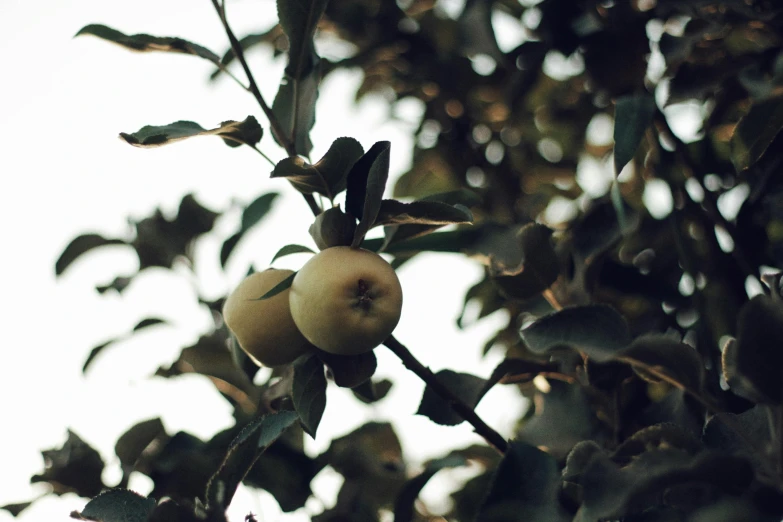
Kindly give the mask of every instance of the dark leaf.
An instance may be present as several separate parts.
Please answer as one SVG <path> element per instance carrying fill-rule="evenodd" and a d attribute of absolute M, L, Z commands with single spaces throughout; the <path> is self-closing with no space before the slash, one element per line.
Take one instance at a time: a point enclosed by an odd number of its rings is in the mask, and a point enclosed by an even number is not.
<path fill-rule="evenodd" d="M 383 200 L 373 226 L 388 225 L 442 225 L 472 223 L 473 217 L 469 209 L 459 204 L 454 206 L 436 201 L 420 201 L 409 203 L 404 203 L 394 200 Z"/>
<path fill-rule="evenodd" d="M 315 52 L 313 37 L 318 23 L 327 5 L 327 0 L 303 0 L 295 2 L 281 1 L 277 3 L 278 17 L 281 26 L 289 41 L 289 56 L 286 74 L 295 79 L 299 79 L 310 72 L 318 58 Z"/>
<path fill-rule="evenodd" d="M 485 55 L 500 63 L 504 62 L 504 55 L 498 46 L 491 20 L 493 4 L 482 0 L 468 0 L 458 20 L 458 24 L 462 50 L 467 56 L 480 55 Z"/>
<path fill-rule="evenodd" d="M 617 351 L 628 345 L 631 340 L 628 323 L 615 309 L 605 305 L 589 305 L 563 309 L 541 318 L 519 332 L 522 338 L 530 350 L 536 353 L 545 353 L 551 349 L 560 346 L 568 346 L 587 352 L 598 361 L 605 361 L 611 359 Z"/>
<path fill-rule="evenodd" d="M 263 219 L 270 211 L 279 194 L 275 192 L 269 192 L 261 195 L 248 205 L 244 210 L 242 215 L 240 229 L 222 244 L 220 256 L 221 266 L 225 268 L 228 259 L 234 249 L 246 232 Z"/>
<path fill-rule="evenodd" d="M 293 244 L 289 244 L 282 247 L 277 251 L 270 262 L 271 263 L 283 257 L 294 254 L 303 253 L 307 253 L 316 254 L 313 250 L 308 247 L 300 245 Z M 284 290 L 287 286 L 281 289 L 280 291 Z"/>
<path fill-rule="evenodd" d="M 783 96 L 775 96 L 770 98 L 756 102 L 739 122 L 736 127 L 731 140 L 731 158 L 738 173 L 754 165 L 764 154 L 770 145 L 783 128 Z"/>
<path fill-rule="evenodd" d="M 258 300 L 263 300 L 268 299 L 284 291 L 290 287 L 296 274 L 296 272 L 287 277 L 263 295 L 258 298 Z"/>
<path fill-rule="evenodd" d="M 614 145 L 614 158 L 615 176 L 619 175 L 624 166 L 633 158 L 640 143 L 648 127 L 652 121 L 656 106 L 653 95 L 646 93 L 620 96 L 615 102 Z"/>
<path fill-rule="evenodd" d="M 598 254 L 605 251 L 614 245 L 626 234 L 636 229 L 640 221 L 639 213 L 627 204 L 623 204 L 622 213 L 618 214 L 616 204 L 612 201 L 602 200 L 591 207 L 573 226 L 571 236 L 576 251 L 581 259 L 587 261 Z M 625 217 L 624 223 L 620 223 L 620 215 Z"/>
<path fill-rule="evenodd" d="M 81 512 L 71 512 L 71 518 L 99 522 L 146 522 L 156 505 L 155 499 L 144 497 L 132 491 L 125 489 L 114 489 L 102 493 L 91 500 Z"/>
<path fill-rule="evenodd" d="M 132 336 L 133 333 L 148 327 L 163 324 L 170 324 L 165 319 L 155 318 L 145 318 L 135 325 L 132 330 L 128 334 L 118 337 L 94 347 L 90 352 L 82 367 L 82 372 L 85 373 L 94 361 L 95 359 L 104 349 L 113 344 L 127 339 Z"/>
<path fill-rule="evenodd" d="M 303 507 L 312 493 L 310 485 L 314 477 L 322 469 L 322 465 L 298 449 L 287 443 L 286 438 L 281 438 L 260 456 L 243 480 L 243 484 L 250 487 L 263 489 L 272 494 L 282 510 L 287 513 L 297 510 Z M 285 433 L 284 437 L 299 433 L 297 437 L 301 441 L 301 432 L 299 426 L 293 426 Z"/>
<path fill-rule="evenodd" d="M 326 406 L 326 391 L 327 383 L 324 373 L 324 365 L 318 357 L 313 355 L 298 359 L 294 364 L 294 378 L 292 392 L 292 398 L 294 406 L 301 419 L 302 424 L 305 430 L 311 437 L 315 438 L 316 431 Z"/>
<path fill-rule="evenodd" d="M 526 443 L 514 441 L 510 445 L 494 475 L 491 487 L 480 508 L 478 520 L 492 522 L 523 520 L 554 522 L 565 522 L 570 520 L 559 502 L 560 474 L 556 460 L 546 453 Z"/>
<path fill-rule="evenodd" d="M 353 388 L 369 381 L 377 367 L 377 359 L 373 351 L 363 353 L 356 355 L 337 355 L 319 350 L 315 353 L 323 362 L 327 367 L 336 385 L 342 387 L 349 388 Z"/>
<path fill-rule="evenodd" d="M 765 295 L 758 295 L 744 305 L 739 314 L 736 344 L 730 343 L 723 352 L 723 371 L 728 383 L 742 390 L 755 390 L 756 400 L 778 404 L 783 400 L 781 394 L 781 368 L 783 364 L 783 353 L 779 342 L 783 333 L 783 303 Z"/>
<path fill-rule="evenodd" d="M 245 52 L 254 47 L 261 44 L 270 44 L 274 45 L 279 39 L 285 39 L 281 26 L 277 24 L 268 31 L 261 33 L 255 33 L 247 35 L 239 39 L 240 48 Z M 235 60 L 236 56 L 232 48 L 229 48 L 224 54 L 220 60 L 223 65 L 227 66 Z M 210 76 L 211 81 L 215 79 L 224 71 L 218 67 Z"/>
<path fill-rule="evenodd" d="M 312 166 L 299 157 L 290 157 L 278 162 L 270 176 L 274 178 L 283 177 L 289 180 L 296 189 L 305 194 L 318 193 L 328 198 L 332 199 L 346 188 L 348 174 L 351 168 L 364 152 L 360 143 L 353 138 L 342 137 L 335 140 L 322 158 Z"/>
<path fill-rule="evenodd" d="M 390 156 L 390 142 L 382 141 L 374 144 L 359 160 L 355 162 L 348 175 L 346 202 L 346 211 L 351 215 L 360 220 L 351 246 L 358 246 L 367 232 L 373 225 L 380 209 L 383 195 L 388 177 Z"/>
<path fill-rule="evenodd" d="M 135 468 L 137 462 L 140 458 L 148 449 L 152 443 L 166 437 L 166 431 L 160 418 L 156 418 L 143 421 L 138 423 L 129 429 L 118 438 L 115 445 L 115 453 L 119 459 L 123 470 L 122 488 L 127 485 L 128 476 Z"/>
<path fill-rule="evenodd" d="M 468 406 L 474 408 L 478 404 L 486 381 L 479 377 L 469 374 L 455 372 L 451 370 L 441 370 L 435 374 L 437 379 Z M 419 407 L 416 413 L 428 417 L 434 422 L 441 425 L 457 425 L 463 422 L 464 418 L 451 408 L 450 403 L 442 398 L 433 390 L 428 385 L 424 391 Z"/>
<path fill-rule="evenodd" d="M 135 332 L 141 329 L 148 328 L 146 327 L 162 324 L 168 324 L 168 321 L 158 318 L 145 318 L 138 323 L 133 327 L 132 331 Z"/>
<path fill-rule="evenodd" d="M 700 391 L 703 378 L 703 363 L 697 351 L 692 347 L 662 335 L 649 334 L 636 339 L 627 347 L 617 352 L 614 359 L 630 364 L 644 378 L 653 382 L 663 380 L 683 389 Z M 586 350 L 587 354 L 592 356 L 594 352 Z"/>
<path fill-rule="evenodd" d="M 534 222 L 519 229 L 514 240 L 518 242 L 520 249 L 521 257 L 516 264 L 510 265 L 501 259 L 491 258 L 491 271 L 494 281 L 503 293 L 511 298 L 524 299 L 535 297 L 548 288 L 555 282 L 560 272 L 558 259 L 551 241 L 552 230 Z"/>
<path fill-rule="evenodd" d="M 703 431 L 703 441 L 707 447 L 730 454 L 744 457 L 754 462 L 759 473 L 772 477 L 778 473 L 774 468 L 774 455 L 776 450 L 770 432 L 770 406 L 764 405 L 757 405 L 747 411 L 737 414 L 723 412 L 715 414 L 705 423 Z"/>
<path fill-rule="evenodd" d="M 539 373 L 546 372 L 552 372 L 557 370 L 557 364 L 553 363 L 522 359 L 508 358 L 502 361 L 493 371 L 491 376 L 485 383 L 480 395 L 482 397 L 496 384 L 520 384 L 532 381 Z"/>
<path fill-rule="evenodd" d="M 8 511 L 13 517 L 18 517 L 21 513 L 23 511 L 31 505 L 32 505 L 34 501 L 27 501 L 29 502 L 24 502 L 8 504 L 1 506 L 0 505 L 0 509 Z"/>
<path fill-rule="evenodd" d="M 292 425 L 299 417 L 297 413 L 292 411 L 284 411 L 276 413 L 271 413 L 255 419 L 245 426 L 231 443 L 219 468 L 210 479 L 207 488 L 207 497 L 209 505 L 225 507 L 229 505 L 238 486 L 260 455 Z"/>
<path fill-rule="evenodd" d="M 101 477 L 104 464 L 98 452 L 87 444 L 72 431 L 68 429 L 68 439 L 61 448 L 42 451 L 45 468 L 41 475 L 34 475 L 31 479 L 31 483 L 45 482 L 51 485 L 55 494 L 59 495 L 72 492 L 84 497 L 93 497 L 99 494 L 104 487 Z"/>
<path fill-rule="evenodd" d="M 128 244 L 124 240 L 116 239 L 108 239 L 96 234 L 83 234 L 73 239 L 66 247 L 55 263 L 55 274 L 59 277 L 78 257 L 92 249 L 104 246 L 111 245 Z"/>
<path fill-rule="evenodd" d="M 548 453 L 559 459 L 565 458 L 571 450 L 578 442 L 591 439 L 600 440 L 600 430 L 587 397 L 581 386 L 549 378 L 550 389 L 545 393 L 537 390 L 533 401 L 536 406 L 533 416 L 524 421 L 519 436 L 520 440 L 538 447 L 545 447 Z"/>
<path fill-rule="evenodd" d="M 118 293 L 122 293 L 130 284 L 133 279 L 132 277 L 128 277 L 118 276 L 110 283 L 106 285 L 96 285 L 96 290 L 101 294 L 105 294 L 108 290 L 112 289 L 118 292 Z"/>
<path fill-rule="evenodd" d="M 261 140 L 262 130 L 254 116 L 249 116 L 241 122 L 231 120 L 222 122 L 220 126 L 209 130 L 205 129 L 195 122 L 182 120 L 164 126 L 145 126 L 135 133 L 120 133 L 120 137 L 130 144 L 137 147 L 148 148 L 161 146 L 197 136 L 218 135 L 228 144 L 235 147 L 244 144 L 254 146 Z"/>
<path fill-rule="evenodd" d="M 145 34 L 126 35 L 121 32 L 106 26 L 98 24 L 91 24 L 82 28 L 75 36 L 86 35 L 92 35 L 117 44 L 134 51 L 145 52 L 157 51 L 186 54 L 198 56 L 218 65 L 220 61 L 218 56 L 211 51 L 201 46 L 176 37 L 158 37 Z"/>
<path fill-rule="evenodd" d="M 318 215 L 309 229 L 309 233 L 320 250 L 336 246 L 349 246 L 353 239 L 356 228 L 356 220 L 352 217 L 346 214 L 339 207 L 335 207 L 326 210 Z"/>
<path fill-rule="evenodd" d="M 356 397 L 365 404 L 370 404 L 382 400 L 389 392 L 392 386 L 392 382 L 387 379 L 383 379 L 379 381 L 375 381 L 369 380 L 351 389 L 355 397 Z"/>
<path fill-rule="evenodd" d="M 420 492 L 430 479 L 439 471 L 443 469 L 463 466 L 467 464 L 467 460 L 464 456 L 457 454 L 451 454 L 447 456 L 433 460 L 427 463 L 424 470 L 420 474 L 406 482 L 395 501 L 394 508 L 394 522 L 413 521 L 415 511 L 414 504 Z"/>
<path fill-rule="evenodd" d="M 318 96 L 318 88 L 320 73 L 317 67 L 298 79 L 286 75 L 280 85 L 272 105 L 272 111 L 276 117 L 285 136 L 294 143 L 297 154 L 308 155 L 312 149 L 312 144 L 309 133 L 315 122 L 315 109 Z M 275 135 L 275 141 L 279 141 Z"/>
<path fill-rule="evenodd" d="M 114 343 L 123 339 L 124 338 L 115 338 L 92 348 L 85 361 L 82 368 L 82 372 L 85 373 L 91 365 L 97 356 L 106 348 L 110 345 Z"/>

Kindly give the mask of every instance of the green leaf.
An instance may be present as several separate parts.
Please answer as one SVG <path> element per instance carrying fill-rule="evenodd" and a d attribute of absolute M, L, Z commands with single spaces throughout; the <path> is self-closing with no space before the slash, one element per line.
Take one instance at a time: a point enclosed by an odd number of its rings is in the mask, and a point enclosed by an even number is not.
<path fill-rule="evenodd" d="M 286 69 L 286 74 L 294 79 L 300 79 L 311 71 L 318 59 L 315 50 L 313 38 L 318 23 L 325 10 L 328 0 L 299 0 L 295 1 L 283 0 L 277 0 L 278 18 L 284 32 L 288 37 L 289 43 L 289 60 Z"/>
<path fill-rule="evenodd" d="M 633 158 L 640 143 L 647 129 L 651 123 L 656 110 L 655 100 L 652 94 L 644 92 L 639 94 L 624 95 L 618 98 L 615 103 L 614 146 L 614 158 L 615 176 L 619 175 L 624 166 Z"/>
<path fill-rule="evenodd" d="M 535 223 L 531 223 L 518 230 L 512 240 L 518 244 L 521 257 L 515 265 L 510 265 L 498 258 L 491 258 L 491 273 L 494 281 L 502 293 L 511 298 L 522 299 L 527 299 L 538 296 L 555 282 L 560 272 L 558 259 L 551 240 L 552 230 L 542 225 Z"/>
<path fill-rule="evenodd" d="M 327 367 L 336 385 L 345 388 L 353 388 L 369 381 L 374 374 L 377 367 L 377 359 L 374 352 L 372 351 L 356 355 L 337 355 L 318 350 L 317 355 Z"/>
<path fill-rule="evenodd" d="M 290 287 L 296 274 L 295 272 L 289 276 L 276 285 L 262 296 L 261 296 L 255 300 L 265 300 L 270 298 L 284 291 Z"/>
<path fill-rule="evenodd" d="M 724 351 L 722 364 L 725 377 L 730 386 L 739 388 L 739 392 L 749 390 L 758 402 L 780 404 L 783 398 L 780 382 L 783 375 L 783 353 L 779 341 L 783 338 L 783 303 L 765 295 L 758 295 L 746 303 L 739 312 L 736 344 L 728 344 Z"/>
<path fill-rule="evenodd" d="M 111 245 L 128 245 L 126 241 L 119 239 L 109 239 L 97 234 L 83 234 L 73 239 L 65 248 L 55 263 L 55 274 L 59 276 L 80 256 L 95 248 Z"/>
<path fill-rule="evenodd" d="M 485 384 L 485 380 L 471 374 L 455 372 L 451 370 L 441 370 L 435 374 L 436 378 L 448 389 L 464 402 L 468 407 L 475 408 L 479 401 Z M 449 402 L 445 400 L 427 385 L 424 391 L 419 407 L 416 414 L 425 416 L 437 424 L 453 426 L 462 423 L 465 419 L 459 414 L 453 410 Z"/>
<path fill-rule="evenodd" d="M 126 35 L 121 32 L 106 26 L 98 24 L 91 24 L 82 28 L 75 36 L 90 35 L 115 43 L 133 51 L 146 52 L 158 51 L 194 55 L 205 59 L 216 65 L 220 63 L 219 57 L 209 49 L 177 37 L 159 37 L 143 34 Z"/>
<path fill-rule="evenodd" d="M 392 387 L 392 382 L 387 379 L 382 379 L 379 381 L 368 380 L 351 389 L 355 397 L 366 404 L 371 404 L 381 400 L 388 394 Z"/>
<path fill-rule="evenodd" d="M 220 136 L 224 142 L 233 147 L 243 144 L 254 146 L 260 141 L 263 131 L 254 116 L 249 116 L 241 122 L 231 120 L 222 122 L 220 126 L 209 130 L 205 129 L 195 122 L 182 120 L 164 126 L 145 126 L 135 133 L 120 133 L 120 137 L 133 146 L 144 148 L 149 148 L 161 146 L 197 136 L 216 135 Z"/>
<path fill-rule="evenodd" d="M 458 454 L 451 454 L 444 457 L 432 460 L 427 463 L 424 470 L 417 476 L 407 481 L 399 493 L 395 501 L 394 508 L 394 521 L 410 521 L 415 520 L 415 511 L 414 504 L 421 491 L 430 479 L 439 471 L 443 469 L 465 466 L 469 461 L 463 456 Z"/>
<path fill-rule="evenodd" d="M 737 172 L 741 172 L 752 166 L 762 158 L 769 146 L 780 133 L 783 128 L 783 94 L 756 102 L 750 109 L 746 115 L 742 117 L 736 127 L 731 140 L 731 157 Z"/>
<path fill-rule="evenodd" d="M 519 332 L 530 351 L 542 354 L 558 346 L 569 346 L 586 352 L 600 362 L 609 360 L 620 350 L 631 342 L 629 328 L 625 319 L 614 309 L 606 305 L 588 305 L 563 309 L 541 318 Z"/>
<path fill-rule="evenodd" d="M 261 454 L 279 438 L 299 417 L 295 411 L 282 411 L 275 413 L 271 413 L 255 419 L 245 426 L 230 444 L 223 460 L 220 466 L 210 479 L 207 486 L 207 497 L 208 505 L 212 507 L 219 506 L 224 508 L 229 505 L 237 488 Z"/>
<path fill-rule="evenodd" d="M 285 158 L 276 165 L 272 173 L 272 178 L 283 177 L 289 180 L 296 189 L 305 194 L 319 193 L 331 200 L 346 188 L 347 178 L 349 171 L 354 164 L 364 153 L 361 144 L 353 138 L 342 137 L 335 140 L 321 159 L 312 166 L 299 157 L 293 157 Z"/>
<path fill-rule="evenodd" d="M 383 195 L 388 177 L 390 157 L 390 144 L 387 140 L 375 143 L 353 166 L 348 175 L 348 183 L 346 199 L 346 212 L 360 220 L 355 232 L 352 246 L 359 246 L 367 232 L 373 225 L 380 210 Z"/>
<path fill-rule="evenodd" d="M 297 80 L 287 75 L 282 80 L 271 108 L 279 124 L 284 135 L 293 142 L 297 153 L 307 156 L 313 148 L 309 133 L 315 122 L 315 109 L 318 96 L 318 86 L 321 72 L 317 68 Z M 275 134 L 275 141 L 282 145 Z"/>
<path fill-rule="evenodd" d="M 301 358 L 294 363 L 294 377 L 292 391 L 292 398 L 294 407 L 299 415 L 304 429 L 314 439 L 326 405 L 326 391 L 327 383 L 324 373 L 324 367 L 322 362 L 315 354 L 304 358 Z"/>
<path fill-rule="evenodd" d="M 289 244 L 284 246 L 277 251 L 270 262 L 271 263 L 283 257 L 294 254 L 301 253 L 309 253 L 314 254 L 314 251 L 308 247 L 300 245 L 293 244 Z M 285 289 L 284 287 L 281 291 Z"/>
<path fill-rule="evenodd" d="M 113 489 L 102 493 L 91 500 L 81 512 L 74 511 L 70 514 L 72 519 L 102 522 L 145 522 L 157 505 L 154 499 L 145 497 L 126 489 Z"/>
<path fill-rule="evenodd" d="M 410 203 L 404 203 L 394 200 L 382 200 L 378 213 L 373 226 L 386 225 L 408 225 L 412 224 L 441 226 L 455 224 L 473 223 L 473 215 L 467 207 L 459 204 L 453 206 L 449 204 L 433 201 L 418 201 Z"/>
<path fill-rule="evenodd" d="M 274 201 L 278 198 L 279 194 L 275 192 L 269 192 L 261 195 L 248 205 L 244 210 L 242 215 L 240 229 L 234 234 L 224 241 L 222 246 L 220 255 L 221 267 L 225 268 L 228 259 L 239 242 L 246 232 L 259 222 L 271 211 Z"/>
<path fill-rule="evenodd" d="M 526 443 L 513 440 L 495 472 L 491 487 L 480 508 L 477 520 L 492 522 L 515 520 L 558 522 L 570 521 L 558 498 L 561 484 L 560 473 L 556 460 L 548 454 Z"/>

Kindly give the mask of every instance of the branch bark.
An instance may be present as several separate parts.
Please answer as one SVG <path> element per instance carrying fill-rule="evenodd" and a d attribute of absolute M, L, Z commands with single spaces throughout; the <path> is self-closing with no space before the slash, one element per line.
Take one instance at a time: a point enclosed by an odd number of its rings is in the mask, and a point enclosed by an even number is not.
<path fill-rule="evenodd" d="M 403 363 L 405 367 L 414 373 L 425 382 L 425 384 L 451 405 L 452 409 L 473 426 L 475 432 L 486 440 L 488 444 L 502 454 L 506 453 L 508 442 L 499 433 L 489 426 L 477 415 L 473 409 L 466 404 L 450 390 L 438 380 L 434 373 L 415 358 L 411 352 L 394 337 L 390 336 L 384 343 Z"/>

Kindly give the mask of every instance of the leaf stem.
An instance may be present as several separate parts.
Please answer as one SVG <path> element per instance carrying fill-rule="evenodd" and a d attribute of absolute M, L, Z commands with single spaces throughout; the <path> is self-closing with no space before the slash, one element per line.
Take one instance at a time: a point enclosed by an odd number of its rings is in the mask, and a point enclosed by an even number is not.
<path fill-rule="evenodd" d="M 470 424 L 474 427 L 474 431 L 485 439 L 487 443 L 503 455 L 508 447 L 508 442 L 499 433 L 489 426 L 477 415 L 473 409 L 466 404 L 442 383 L 438 379 L 434 373 L 415 358 L 411 352 L 394 337 L 390 336 L 384 343 L 403 363 L 405 367 L 417 375 L 429 387 L 442 398 L 448 402 L 454 411 L 460 415 Z"/>

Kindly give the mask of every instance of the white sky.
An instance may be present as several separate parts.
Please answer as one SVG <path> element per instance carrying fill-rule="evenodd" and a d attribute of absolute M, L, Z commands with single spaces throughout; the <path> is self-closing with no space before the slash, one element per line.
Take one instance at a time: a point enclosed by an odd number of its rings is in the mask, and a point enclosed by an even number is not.
<path fill-rule="evenodd" d="M 270 166 L 249 148 L 229 149 L 218 138 L 203 137 L 155 150 L 134 149 L 117 138 L 119 131 L 132 132 L 144 125 L 192 119 L 205 127 L 254 114 L 267 127 L 252 97 L 228 80 L 207 84 L 211 65 L 195 57 L 160 54 L 136 54 L 91 37 L 71 38 L 83 25 L 100 22 L 125 32 L 185 37 L 222 54 L 227 42 L 208 0 L 137 0 L 129 4 L 94 0 L 1 0 L 0 5 L 0 49 L 5 73 L 0 95 L 0 172 L 5 183 L 0 193 L 0 222 L 5 253 L 0 278 L 3 295 L 4 364 L 0 368 L 0 408 L 5 424 L 0 449 L 0 504 L 24 501 L 46 490 L 28 485 L 29 477 L 44 468 L 39 450 L 61 446 L 69 426 L 99 451 L 108 464 L 105 479 L 110 485 L 118 480 L 120 470 L 112 449 L 117 437 L 135 422 L 161 415 L 170 434 L 182 429 L 206 438 L 232 423 L 229 406 L 203 377 L 189 376 L 170 381 L 147 378 L 158 366 L 172 363 L 179 351 L 209 329 L 209 316 L 195 305 L 193 283 L 214 298 L 237 283 L 251 262 L 263 268 L 278 248 L 289 242 L 313 245 L 306 231 L 312 218 L 302 198 L 284 181 L 269 179 Z M 173 212 L 183 194 L 192 190 L 201 203 L 216 210 L 229 209 L 232 199 L 246 203 L 270 189 L 282 192 L 274 211 L 236 250 L 225 275 L 217 264 L 220 244 L 238 225 L 238 212 L 231 212 L 201 246 L 199 279 L 194 283 L 185 272 L 148 271 L 122 295 L 99 295 L 93 288 L 135 268 L 135 258 L 122 248 L 86 255 L 55 281 L 53 264 L 65 245 L 77 234 L 91 230 L 111 237 L 127 235 L 126 216 L 145 217 L 157 206 Z M 427 365 L 488 376 L 501 354 L 478 359 L 481 344 L 506 320 L 501 312 L 460 333 L 453 326 L 466 288 L 482 276 L 478 264 L 454 255 L 429 255 L 403 266 L 399 273 L 405 293 L 403 316 L 396 335 Z M 379 376 L 391 376 L 397 383 L 389 397 L 374 407 L 360 405 L 347 391 L 331 387 L 324 419 L 311 449 L 321 451 L 330 441 L 371 419 L 393 419 L 410 461 L 416 462 L 480 440 L 467 426 L 446 429 L 414 414 L 424 386 L 385 351 L 379 350 Z M 323 85 L 313 138 L 315 159 L 340 135 L 356 136 L 366 149 L 379 139 L 392 141 L 392 175 L 403 173 L 409 161 L 411 127 L 403 122 L 388 123 L 388 108 L 377 100 L 351 106 L 358 75 L 331 78 Z M 522 405 L 511 388 L 495 387 L 478 408 L 485 420 L 507 436 Z M 230 2 L 229 17 L 238 35 L 274 22 L 274 1 Z M 103 353 L 85 378 L 80 367 L 92 347 L 126 331 L 147 315 L 165 317 L 175 326 L 154 328 Z M 267 495 L 241 491 L 230 510 L 231 520 L 240 520 L 251 509 L 263 520 L 308 520 L 302 513 L 283 516 Z M 69 511 L 83 508 L 85 501 L 70 495 L 43 499 L 24 512 L 19 520 L 68 520 Z M 269 53 L 256 51 L 249 57 L 266 100 L 271 101 L 285 63 L 272 61 Z M 318 496 L 328 504 L 333 501 L 335 484 L 327 475 L 317 478 Z M 284 157 L 267 134 L 260 147 L 275 160 Z M 137 473 L 130 486 L 145 494 L 152 485 Z M 297 268 L 306 260 L 300 254 L 275 265 Z M 14 520 L 6 511 L 0 511 L 0 522 Z"/>

